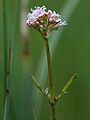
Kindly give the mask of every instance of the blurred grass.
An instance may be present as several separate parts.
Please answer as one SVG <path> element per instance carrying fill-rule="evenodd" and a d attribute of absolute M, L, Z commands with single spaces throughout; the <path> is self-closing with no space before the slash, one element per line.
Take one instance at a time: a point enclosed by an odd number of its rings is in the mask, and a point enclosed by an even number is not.
<path fill-rule="evenodd" d="M 90 113 L 89 115 L 90 107 L 90 97 L 89 93 L 90 87 L 90 73 L 89 75 L 90 69 L 90 33 L 89 35 L 90 27 L 89 23 L 90 19 L 90 16 L 87 14 L 90 10 L 90 6 L 89 8 L 90 1 L 88 0 L 87 1 L 81 0 L 80 1 L 72 13 L 73 14 L 70 14 L 69 18 L 63 16 L 67 15 L 68 11 L 72 9 L 72 5 L 76 0 L 75 1 L 71 1 L 71 4 L 65 9 L 66 13 L 63 13 L 63 9 L 62 9 L 69 0 L 63 0 L 56 2 L 51 0 L 47 1 L 36 1 L 30 0 L 28 6 L 27 11 L 32 7 L 41 5 L 40 6 L 44 5 L 53 10 L 55 10 L 58 12 L 61 10 L 62 17 L 65 21 L 67 18 L 68 25 L 64 29 L 60 29 L 64 32 L 63 33 L 61 37 L 61 32 L 55 32 L 55 36 L 53 38 L 50 42 L 50 44 L 54 43 L 55 40 L 57 44 L 54 51 L 53 52 L 53 78 L 55 81 L 56 92 L 58 93 L 59 90 L 63 87 L 70 76 L 75 72 L 77 72 L 79 77 L 78 77 L 77 81 L 74 82 L 70 88 L 68 92 L 61 100 L 57 105 L 57 116 L 58 120 L 90 120 Z M 7 26 L 7 41 L 11 40 L 12 42 L 11 70 L 10 87 L 11 91 L 10 98 L 10 120 L 29 120 L 29 119 L 33 120 L 33 106 L 35 107 L 35 111 L 39 119 L 40 120 L 49 120 L 49 112 L 48 103 L 37 90 L 33 87 L 30 76 L 32 69 L 32 73 L 36 73 L 37 75 L 37 69 L 40 58 L 46 54 L 44 52 L 42 56 L 42 52 L 44 48 L 44 43 L 40 35 L 37 31 L 33 30 L 29 30 L 30 36 L 30 50 L 31 56 L 29 60 L 25 61 L 22 56 L 22 39 L 20 28 L 20 2 L 23 2 L 17 0 L 13 2 L 12 0 L 6 0 Z M 3 114 L 3 108 L 4 88 L 4 65 L 3 36 L 3 32 L 2 5 L 2 1 L 0 0 L 0 120 L 2 120 Z M 46 88 L 48 84 L 48 83 L 49 82 L 45 81 L 43 86 Z M 41 76 L 41 71 L 37 76 L 38 80 Z M 47 60 L 45 59 L 40 63 L 42 64 Z M 45 75 L 43 79 L 43 80 L 46 79 Z M 47 73 L 47 70 L 43 71 Z M 40 65 L 41 69 L 43 67 Z M 38 97 L 40 101 L 38 102 Z M 40 94 L 36 94 L 36 92 L 38 93 Z M 43 81 L 40 82 L 43 83 Z M 34 98 L 34 100 L 31 99 Z"/>
<path fill-rule="evenodd" d="M 2 17 L 2 13 L 1 12 L 2 8 L 1 1 L 0 2 L 0 42 L 1 40 L 0 47 L 0 119 L 2 119 L 3 115 L 2 116 L 3 110 L 4 105 L 3 107 L 4 103 L 4 73 L 3 75 L 4 71 L 4 64 L 2 63 L 4 63 L 2 58 L 3 56 L 3 42 L 1 41 L 3 38 L 3 29 L 2 31 L 3 24 L 2 26 L 3 19 L 1 19 Z"/>

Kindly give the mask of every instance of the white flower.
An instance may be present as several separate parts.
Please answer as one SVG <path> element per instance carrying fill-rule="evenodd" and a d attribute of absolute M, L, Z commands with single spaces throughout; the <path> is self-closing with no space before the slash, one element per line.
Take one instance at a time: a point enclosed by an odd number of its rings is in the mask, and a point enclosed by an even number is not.
<path fill-rule="evenodd" d="M 57 13 L 55 11 L 51 11 L 51 10 L 46 11 L 46 7 L 44 6 L 40 7 L 36 6 L 34 10 L 32 9 L 31 8 L 31 12 L 28 13 L 26 22 L 29 27 L 32 27 L 36 29 L 42 33 L 43 35 L 47 35 L 45 34 L 49 35 L 52 30 L 60 28 L 62 26 L 67 25 L 66 21 L 62 21 L 61 18 L 61 16 Z"/>
<path fill-rule="evenodd" d="M 27 16 L 27 18 L 26 23 L 30 26 L 34 24 L 37 20 L 38 18 L 44 16 L 46 12 L 45 10 L 46 10 L 45 6 L 41 6 L 43 7 L 35 7 L 35 10 L 31 9 L 31 11 L 32 13 L 29 12 Z"/>
<path fill-rule="evenodd" d="M 56 22 L 56 23 L 61 21 L 61 16 L 54 11 L 53 12 L 50 10 L 48 10 L 48 18 L 50 22 Z"/>

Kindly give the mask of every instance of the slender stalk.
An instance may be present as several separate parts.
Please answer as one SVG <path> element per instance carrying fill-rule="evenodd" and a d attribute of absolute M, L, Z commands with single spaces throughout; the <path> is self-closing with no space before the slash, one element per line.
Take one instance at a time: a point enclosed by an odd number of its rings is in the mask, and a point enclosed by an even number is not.
<path fill-rule="evenodd" d="M 52 75 L 51 66 L 51 59 L 49 46 L 48 41 L 48 39 L 45 39 L 45 43 L 46 47 L 47 58 L 48 70 L 48 77 L 50 84 L 50 93 L 51 99 L 53 102 L 54 98 L 54 83 L 52 79 Z"/>
<path fill-rule="evenodd" d="M 5 67 L 5 88 L 4 103 L 4 113 L 3 120 L 9 120 L 10 119 L 9 116 L 9 108 L 10 104 L 9 101 L 10 103 L 9 97 L 10 99 L 10 89 L 9 85 L 10 79 L 11 63 L 11 46 L 12 48 L 11 39 L 9 42 L 9 48 L 8 50 L 7 43 L 7 28 L 6 30 L 7 26 L 6 28 L 7 23 L 6 18 L 6 0 L 2 0 L 3 4 L 3 31 L 4 35 L 3 33 L 4 45 L 4 59 L 5 63 L 4 61 Z M 16 34 L 17 27 L 16 22 L 17 24 L 18 17 L 15 18 L 17 18 L 15 24 L 15 28 L 13 33 L 14 39 L 16 39 L 15 32 Z M 18 15 L 17 14 L 18 13 L 20 12 L 18 12 L 20 8 L 20 0 L 17 6 L 17 10 L 16 14 L 16 16 L 20 16 Z M 13 44 L 14 46 L 14 41 Z M 13 40 L 13 37 L 12 38 Z"/>
<path fill-rule="evenodd" d="M 50 85 L 50 100 L 49 101 L 50 105 L 51 109 L 50 107 L 51 111 L 51 120 L 56 120 L 55 109 L 55 104 L 56 106 L 55 101 L 54 88 L 54 83 L 52 77 L 51 64 L 51 59 L 49 45 L 48 40 L 45 36 L 44 40 L 45 39 L 46 50 L 47 56 L 48 72 L 48 77 Z"/>
<path fill-rule="evenodd" d="M 6 27 L 7 29 L 6 24 L 6 4 L 5 0 L 2 0 L 3 10 L 3 40 L 4 54 L 4 76 L 5 88 L 6 91 L 6 84 L 7 74 L 6 76 L 7 70 L 7 32 Z M 6 92 L 5 91 L 5 93 L 6 93 Z"/>
<path fill-rule="evenodd" d="M 8 54 L 8 60 L 7 69 L 6 80 L 6 84 L 5 95 L 5 99 L 4 112 L 4 120 L 9 120 L 9 87 L 10 73 L 10 69 L 11 55 L 11 42 L 10 44 Z"/>
<path fill-rule="evenodd" d="M 4 114 L 3 119 L 6 120 L 7 120 L 8 110 L 7 111 L 8 107 L 8 91 L 7 87 L 8 81 L 7 81 L 9 74 L 8 72 L 7 74 L 7 61 L 8 57 L 7 52 L 7 30 L 6 17 L 6 1 L 4 0 L 2 0 L 3 10 L 3 39 L 4 53 L 4 111 L 3 116 Z"/>
<path fill-rule="evenodd" d="M 51 120 L 56 120 L 56 112 L 55 108 L 56 104 L 53 104 L 51 107 Z"/>

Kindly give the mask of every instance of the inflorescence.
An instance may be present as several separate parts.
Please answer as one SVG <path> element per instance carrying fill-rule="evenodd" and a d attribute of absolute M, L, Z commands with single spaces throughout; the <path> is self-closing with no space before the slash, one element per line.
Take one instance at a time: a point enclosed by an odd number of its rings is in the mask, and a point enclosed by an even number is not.
<path fill-rule="evenodd" d="M 62 21 L 61 18 L 61 16 L 57 13 L 55 11 L 47 10 L 46 12 L 46 7 L 44 6 L 40 7 L 36 6 L 34 10 L 32 8 L 31 10 L 28 14 L 27 17 L 26 24 L 30 27 L 37 29 L 43 36 L 47 36 L 47 38 L 50 34 L 52 30 L 55 30 L 60 28 L 61 26 L 66 25 L 67 25 L 66 21 Z"/>

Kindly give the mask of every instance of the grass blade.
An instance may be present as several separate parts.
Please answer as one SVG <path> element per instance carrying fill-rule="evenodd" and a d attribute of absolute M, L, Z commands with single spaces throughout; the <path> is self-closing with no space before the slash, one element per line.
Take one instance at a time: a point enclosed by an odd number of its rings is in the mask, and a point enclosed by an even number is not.
<path fill-rule="evenodd" d="M 8 97 L 6 93 L 7 85 L 7 57 L 8 59 L 7 50 L 8 52 L 7 43 L 7 27 L 6 14 L 6 1 L 4 0 L 2 0 L 3 10 L 3 43 L 4 57 L 4 84 L 5 82 L 4 86 L 5 84 L 4 91 L 4 112 L 3 116 L 4 114 L 3 119 L 6 120 L 7 120 L 8 108 L 7 110 L 8 102 Z"/>

